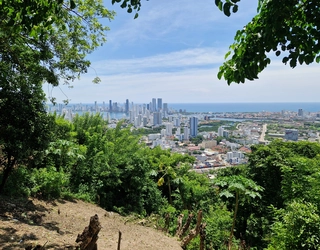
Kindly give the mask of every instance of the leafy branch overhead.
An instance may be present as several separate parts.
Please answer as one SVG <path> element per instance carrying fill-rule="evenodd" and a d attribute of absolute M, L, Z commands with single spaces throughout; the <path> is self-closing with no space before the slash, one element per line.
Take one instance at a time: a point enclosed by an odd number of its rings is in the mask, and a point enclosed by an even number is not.
<path fill-rule="evenodd" d="M 81 73 L 86 73 L 91 63 L 84 57 L 106 41 L 105 34 L 108 28 L 100 23 L 99 19 L 104 18 L 113 19 L 114 12 L 108 11 L 103 5 L 103 0 L 68 0 L 50 1 L 46 0 L 14 1 L 5 0 L 0 2 L 0 15 L 1 19 L 0 23 L 1 43 L 0 48 L 1 62 L 12 65 L 12 70 L 16 72 L 33 71 L 37 72 L 40 80 L 45 81 L 55 86 L 64 81 L 67 84 L 80 76 Z"/>
<path fill-rule="evenodd" d="M 132 13 L 134 9 L 136 13 L 135 14 L 134 19 L 138 18 L 138 11 L 140 11 L 141 5 L 141 4 L 140 0 L 112 0 L 112 4 L 119 3 L 121 8 L 127 9 L 127 12 L 130 13 Z"/>
<path fill-rule="evenodd" d="M 319 42 L 320 34 L 320 14 L 319 1 L 313 0 L 309 1 L 303 0 L 286 0 L 282 1 L 270 0 L 259 0 L 257 14 L 242 30 L 238 30 L 235 36 L 234 41 L 225 57 L 226 60 L 219 69 L 218 78 L 224 78 L 229 85 L 233 82 L 240 83 L 244 83 L 246 79 L 253 80 L 258 78 L 258 74 L 264 70 L 271 62 L 271 57 L 274 53 L 277 57 L 282 56 L 282 62 L 290 65 L 293 69 L 298 64 L 309 64 L 315 61 L 320 63 L 320 46 Z M 237 12 L 237 1 L 225 0 L 227 1 L 216 0 L 216 5 L 225 15 L 230 16 L 231 12 Z"/>

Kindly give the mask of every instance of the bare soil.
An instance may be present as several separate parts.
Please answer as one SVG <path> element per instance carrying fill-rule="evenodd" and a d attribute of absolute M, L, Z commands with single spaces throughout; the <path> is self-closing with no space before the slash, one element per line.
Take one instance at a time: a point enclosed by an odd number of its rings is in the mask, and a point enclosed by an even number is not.
<path fill-rule="evenodd" d="M 133 220 L 127 217 L 123 217 L 113 212 L 109 212 L 95 205 L 76 200 L 72 201 L 60 200 L 49 202 L 33 199 L 11 199 L 0 196 L 0 249 L 6 250 L 23 249 L 30 245 L 36 246 L 37 245 L 45 246 L 45 249 L 66 249 L 76 245 L 75 241 L 78 234 L 82 233 L 85 227 L 89 225 L 90 217 L 96 214 L 98 215 L 102 228 L 99 234 L 98 245 L 98 249 L 112 249 L 117 250 L 118 244 L 119 231 L 122 233 L 120 250 L 181 250 L 180 243 L 176 238 L 170 237 L 163 232 L 159 231 L 152 227 L 147 227 L 139 224 L 144 224 L 145 220 Z"/>

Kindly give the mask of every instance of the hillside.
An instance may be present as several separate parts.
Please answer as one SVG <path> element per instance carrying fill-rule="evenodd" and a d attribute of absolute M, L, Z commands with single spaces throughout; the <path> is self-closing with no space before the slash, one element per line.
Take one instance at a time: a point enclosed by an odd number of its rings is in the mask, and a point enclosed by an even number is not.
<path fill-rule="evenodd" d="M 102 228 L 99 234 L 98 249 L 117 249 L 119 231 L 122 231 L 121 250 L 152 250 L 162 249 L 171 250 L 181 250 L 179 243 L 176 239 L 167 236 L 151 227 L 147 227 L 131 222 L 129 219 L 112 212 L 108 212 L 98 206 L 78 200 L 74 201 L 56 200 L 50 203 L 35 199 L 13 200 L 1 196 L 0 203 L 0 249 L 6 250 L 17 249 L 23 249 L 29 244 L 38 245 L 36 244 L 45 245 L 46 249 L 67 249 L 68 246 L 75 245 L 75 240 L 77 236 L 88 225 L 90 217 L 96 214 L 98 215 Z"/>

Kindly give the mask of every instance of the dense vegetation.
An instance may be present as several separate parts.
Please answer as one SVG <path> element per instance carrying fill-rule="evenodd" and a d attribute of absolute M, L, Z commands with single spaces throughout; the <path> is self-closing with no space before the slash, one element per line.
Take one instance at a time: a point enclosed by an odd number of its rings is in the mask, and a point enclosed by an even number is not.
<path fill-rule="evenodd" d="M 3 191 L 5 195 L 18 196 L 33 196 L 47 199 L 60 198 L 78 198 L 97 203 L 104 208 L 125 214 L 136 213 L 146 217 L 152 214 L 158 215 L 158 226 L 165 227 L 172 234 L 176 234 L 178 214 L 184 214 L 184 222 L 190 213 L 196 214 L 201 209 L 203 213 L 203 221 L 206 225 L 206 249 L 236 249 L 240 246 L 244 249 L 318 249 L 320 221 L 319 209 L 320 195 L 318 187 L 320 183 L 318 166 L 320 162 L 320 144 L 305 142 L 294 143 L 275 141 L 269 146 L 259 145 L 253 146 L 248 165 L 229 168 L 216 172 L 213 180 L 204 175 L 190 171 L 193 157 L 175 153 L 159 148 L 150 149 L 139 142 L 139 138 L 120 122 L 113 130 L 98 114 L 78 116 L 71 122 L 66 121 L 63 117 L 47 115 L 51 130 L 48 136 L 49 143 L 43 144 L 43 148 L 30 151 L 23 161 L 16 163 Z M 188 249 L 199 249 L 199 236 L 188 245 Z M 191 227 L 195 226 L 196 220 L 192 219 Z M 0 177 L 3 178 L 3 170 Z"/>
<path fill-rule="evenodd" d="M 205 245 L 207 249 L 319 249 L 320 210 L 320 179 L 319 166 L 320 144 L 307 142 L 285 143 L 276 140 L 267 146 L 259 145 L 252 147 L 248 165 L 224 169 L 216 173 L 214 180 L 190 170 L 194 158 L 158 148 L 150 149 L 139 143 L 140 138 L 120 123 L 113 129 L 98 115 L 77 116 L 71 123 L 60 117 L 47 115 L 43 107 L 44 95 L 42 88 L 43 81 L 56 86 L 62 83 L 68 84 L 88 70 L 90 63 L 85 57 L 106 40 L 104 31 L 108 29 L 99 22 L 100 17 L 112 19 L 115 14 L 106 9 L 101 0 L 42 1 L 0 1 L 0 30 L 1 34 L 0 55 L 0 193 L 13 196 L 17 195 L 34 196 L 47 199 L 58 198 L 79 198 L 96 203 L 109 210 L 117 211 L 123 214 L 136 213 L 145 216 L 155 214 L 159 217 L 158 223 L 172 234 L 176 233 L 178 216 L 183 213 L 186 222 L 187 215 L 202 211 L 206 235 Z M 267 53 L 273 50 L 278 57 L 284 52 L 283 63 L 289 63 L 292 68 L 297 64 L 319 62 L 319 1 L 293 1 L 259 0 L 258 13 L 244 29 L 237 32 L 234 43 L 230 48 L 230 58 L 220 69 L 219 78 L 224 77 L 228 83 L 255 79 L 258 75 L 271 61 Z M 237 0 L 216 0 L 216 4 L 227 15 L 238 10 Z M 131 12 L 140 10 L 140 0 L 112 0 Z M 199 236 L 188 245 L 188 249 L 199 249 L 200 241 Z M 191 228 L 197 223 L 192 219 Z"/>

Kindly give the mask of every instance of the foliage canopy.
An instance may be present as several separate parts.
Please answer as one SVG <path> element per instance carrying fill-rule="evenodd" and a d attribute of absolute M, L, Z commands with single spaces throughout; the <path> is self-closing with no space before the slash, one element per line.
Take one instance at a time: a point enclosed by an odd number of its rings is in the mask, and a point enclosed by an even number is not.
<path fill-rule="evenodd" d="M 227 60 L 220 68 L 218 75 L 219 80 L 223 77 L 227 80 L 228 84 L 232 82 L 243 83 L 246 79 L 251 80 L 257 79 L 260 72 L 264 70 L 271 61 L 272 51 L 277 57 L 282 56 L 282 62 L 290 65 L 293 69 L 298 64 L 309 64 L 315 61 L 320 63 L 320 48 L 319 41 L 320 35 L 319 31 L 320 15 L 319 2 L 314 0 L 310 1 L 302 0 L 287 0 L 283 1 L 269 0 L 259 0 L 257 14 L 242 30 L 238 30 L 234 38 L 235 42 L 230 46 L 230 50 L 226 55 Z M 216 0 L 216 4 L 227 16 L 231 16 L 231 10 L 236 13 L 238 0 Z"/>
<path fill-rule="evenodd" d="M 55 86 L 62 82 L 69 83 L 87 71 L 91 63 L 84 57 L 89 53 L 106 41 L 105 32 L 109 28 L 99 23 L 99 18 L 113 18 L 114 13 L 107 10 L 103 5 L 101 0 L 94 0 L 49 1 L 45 0 L 37 1 L 32 0 L 30 1 L 0 1 L 0 15 L 1 19 L 0 26 L 0 63 L 1 71 L 8 75 L 11 74 L 28 74 L 36 71 L 40 83 L 45 81 Z M 1 78 L 1 86 L 11 83 Z M 11 67 L 4 69 L 3 65 L 8 65 Z"/>

